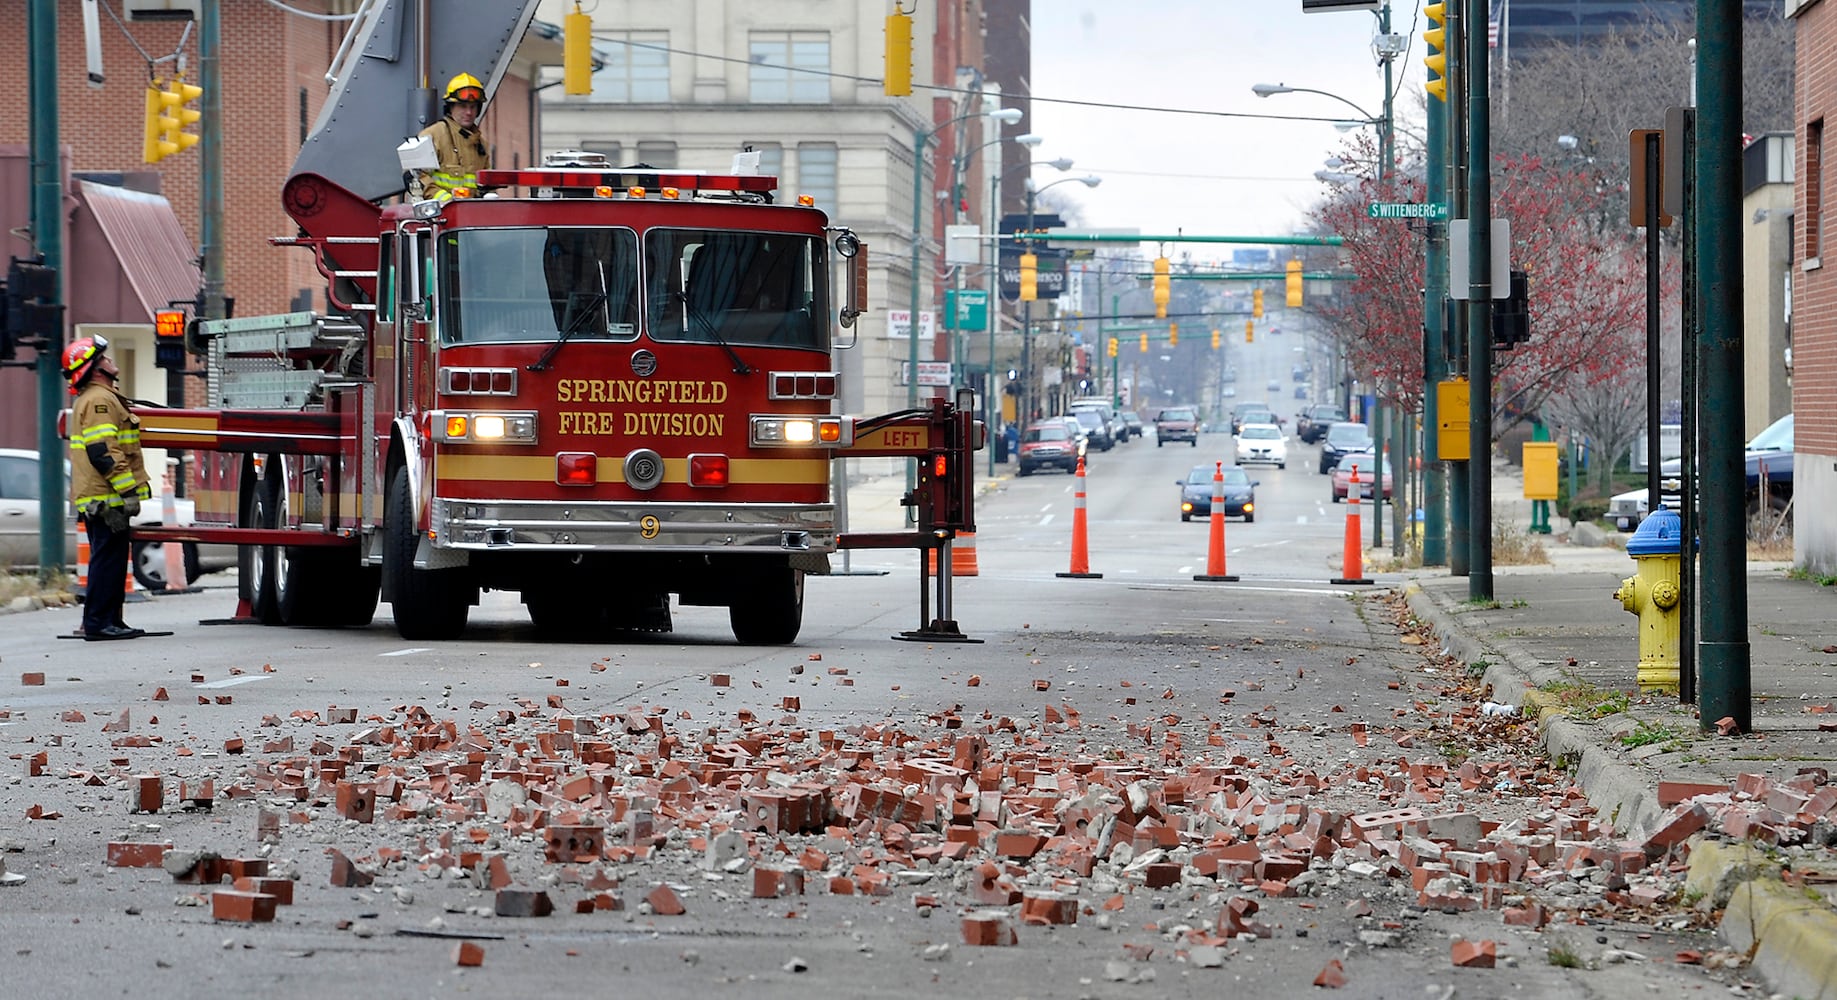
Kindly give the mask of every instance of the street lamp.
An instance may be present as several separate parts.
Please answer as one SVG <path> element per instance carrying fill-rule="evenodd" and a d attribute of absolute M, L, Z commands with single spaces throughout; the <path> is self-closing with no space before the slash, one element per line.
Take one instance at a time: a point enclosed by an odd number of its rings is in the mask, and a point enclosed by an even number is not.
<path fill-rule="evenodd" d="M 985 425 L 991 434 L 995 433 L 995 415 L 998 398 L 994 379 L 997 325 L 1000 314 L 1000 241 L 998 237 L 992 249 L 995 265 L 991 271 L 991 300 L 987 333 L 987 345 L 989 360 L 988 390 L 985 394 Z M 1042 165 L 1051 166 L 1062 172 L 1069 170 L 1075 161 L 1068 157 L 1061 157 L 1051 160 L 1041 160 L 1017 165 L 1005 171 L 998 170 L 992 173 L 990 181 L 990 214 L 989 233 L 999 233 L 1001 181 L 1008 175 Z M 995 450 L 989 448 L 988 474 L 992 479 L 995 474 Z M 1017 407 L 1017 416 L 1024 427 L 1026 414 Z M 1030 134 L 1016 139 L 1031 138 L 1041 140 L 1039 136 Z M 1037 146 L 1037 141 L 1026 145 Z"/>
<path fill-rule="evenodd" d="M 1031 300 L 1023 300 L 1023 311 L 1021 420 L 1022 428 L 1032 418 L 1033 382 L 1030 361 L 1031 335 Z M 1029 248 L 1035 242 L 1033 234 L 1036 198 L 1038 194 L 1059 184 L 1070 182 L 1082 183 L 1088 188 L 1096 188 L 1103 179 L 1095 174 L 1081 177 L 1067 177 L 1036 187 L 1030 175 L 1026 182 L 1026 238 Z"/>

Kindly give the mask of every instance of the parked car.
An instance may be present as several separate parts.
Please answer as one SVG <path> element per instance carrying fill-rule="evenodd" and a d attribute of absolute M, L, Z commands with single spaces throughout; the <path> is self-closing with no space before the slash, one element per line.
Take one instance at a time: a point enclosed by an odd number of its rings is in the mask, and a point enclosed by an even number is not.
<path fill-rule="evenodd" d="M 1018 475 L 1026 476 L 1041 468 L 1062 468 L 1069 473 L 1075 473 L 1082 445 L 1064 419 L 1055 418 L 1030 424 L 1023 433 L 1018 456 Z"/>
<path fill-rule="evenodd" d="M 1616 495 L 1610 499 L 1606 516 L 1620 532 L 1630 532 L 1636 529 L 1648 514 L 1648 490 L 1642 488 Z"/>
<path fill-rule="evenodd" d="M 1162 408 L 1156 415 L 1155 426 L 1158 447 L 1172 441 L 1185 440 L 1196 448 L 1198 441 L 1198 418 L 1193 408 L 1188 406 Z"/>
<path fill-rule="evenodd" d="M 1180 512 L 1182 521 L 1188 521 L 1195 517 L 1209 517 L 1215 487 L 1214 474 L 1219 471 L 1213 464 L 1201 464 L 1193 467 L 1184 479 L 1175 481 L 1181 489 Z M 1250 479 L 1246 470 L 1238 466 L 1228 465 L 1222 467 L 1224 498 L 1223 512 L 1227 517 L 1238 516 L 1249 522 L 1255 521 L 1255 488 L 1259 483 Z"/>
<path fill-rule="evenodd" d="M 1108 423 L 1101 412 L 1092 408 L 1075 407 L 1067 414 L 1082 425 L 1091 445 L 1102 451 L 1107 451 L 1114 447 L 1115 439 Z"/>
<path fill-rule="evenodd" d="M 1267 391 L 1272 394 L 1279 393 L 1281 389 L 1281 383 L 1279 379 L 1271 379 L 1267 384 Z"/>
<path fill-rule="evenodd" d="M 1286 468 L 1286 439 L 1280 428 L 1272 423 L 1247 423 L 1242 425 L 1236 438 L 1235 452 L 1236 462 L 1240 467 L 1254 463 L 1273 464 L 1280 468 Z"/>
<path fill-rule="evenodd" d="M 1359 497 L 1370 498 L 1373 494 L 1373 467 L 1377 461 L 1374 454 L 1368 453 L 1350 453 L 1342 456 L 1331 472 L 1331 502 L 1338 503 L 1346 500 L 1351 491 L 1351 479 L 1355 466 L 1359 479 Z M 1392 495 L 1393 479 L 1389 459 L 1382 464 L 1382 499 L 1389 500 Z"/>
<path fill-rule="evenodd" d="M 1763 509 L 1761 481 L 1765 477 L 1767 502 L 1764 509 L 1770 514 L 1770 523 L 1765 526 L 1770 532 L 1784 534 L 1790 530 L 1791 518 L 1787 511 L 1792 495 L 1794 464 L 1793 414 L 1786 414 L 1747 442 L 1744 455 L 1747 514 L 1756 519 Z M 1606 516 L 1620 532 L 1634 531 L 1649 512 L 1647 490 L 1642 488 L 1619 494 L 1611 498 Z M 1681 503 L 1681 459 L 1670 459 L 1660 466 L 1661 503 L 1677 511 Z"/>
<path fill-rule="evenodd" d="M 37 567 L 41 510 L 39 484 L 39 456 L 36 451 L 24 449 L 0 449 L 0 565 L 9 568 Z M 166 587 L 166 570 L 163 543 L 132 540 L 130 563 L 137 585 L 148 590 L 160 590 Z M 231 545 L 186 543 L 183 547 L 187 580 L 237 565 L 237 548 Z M 67 500 L 56 505 L 56 515 L 66 523 L 65 556 L 73 568 L 77 555 L 77 532 L 74 515 L 68 513 Z M 134 518 L 134 524 L 145 527 L 163 524 L 163 504 L 156 498 L 143 503 L 141 513 Z M 182 498 L 174 500 L 176 523 L 182 525 L 193 523 L 194 501 Z"/>
<path fill-rule="evenodd" d="M 1145 432 L 1144 424 L 1139 415 L 1134 410 L 1123 410 L 1119 416 L 1126 430 L 1128 436 L 1139 439 Z"/>
<path fill-rule="evenodd" d="M 1371 452 L 1374 446 L 1370 428 L 1361 423 L 1340 421 L 1331 423 L 1322 437 L 1322 448 L 1319 464 L 1319 474 L 1328 474 L 1344 455 L 1356 452 Z"/>
<path fill-rule="evenodd" d="M 1235 385 L 1226 385 L 1223 390 L 1222 395 L 1225 397 L 1235 397 L 1237 394 Z"/>
<path fill-rule="evenodd" d="M 1297 436 L 1303 443 L 1312 444 L 1318 442 L 1332 423 L 1346 421 L 1346 413 L 1339 405 L 1327 403 L 1317 403 L 1304 408 L 1297 420 Z"/>
<path fill-rule="evenodd" d="M 1293 393 L 1293 398 L 1298 399 L 1307 399 L 1311 394 L 1311 388 L 1308 382 L 1300 382 L 1295 387 Z"/>

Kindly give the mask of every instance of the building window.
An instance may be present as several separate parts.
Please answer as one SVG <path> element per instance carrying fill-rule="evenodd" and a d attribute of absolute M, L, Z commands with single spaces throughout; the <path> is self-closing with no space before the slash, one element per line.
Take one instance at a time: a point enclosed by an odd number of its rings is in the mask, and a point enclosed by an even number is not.
<path fill-rule="evenodd" d="M 1823 229 L 1825 214 L 1823 210 L 1824 183 L 1826 176 L 1823 166 L 1823 119 L 1807 122 L 1806 161 L 1806 206 L 1805 259 L 1809 261 L 1820 259 L 1823 247 Z"/>
<path fill-rule="evenodd" d="M 642 141 L 637 144 L 638 162 L 660 170 L 678 168 L 678 155 L 677 146 L 674 142 L 662 141 Z"/>
<path fill-rule="evenodd" d="M 669 99 L 669 37 L 667 32 L 614 31 L 594 33 L 595 48 L 604 54 L 604 68 L 593 74 L 591 101 L 613 103 L 667 103 Z"/>
<path fill-rule="evenodd" d="M 797 194 L 811 196 L 816 207 L 834 217 L 837 209 L 837 176 L 838 150 L 836 145 L 825 143 L 808 143 L 797 146 Z"/>
<path fill-rule="evenodd" d="M 830 99 L 829 76 L 829 38 L 825 32 L 754 32 L 749 39 L 749 94 L 752 103 L 777 104 L 828 103 Z"/>

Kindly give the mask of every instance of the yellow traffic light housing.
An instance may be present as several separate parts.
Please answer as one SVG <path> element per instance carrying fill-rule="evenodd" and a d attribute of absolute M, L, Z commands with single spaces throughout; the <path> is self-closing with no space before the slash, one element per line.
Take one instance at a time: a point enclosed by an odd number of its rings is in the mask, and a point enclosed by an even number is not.
<path fill-rule="evenodd" d="M 1211 330 L 1211 349 L 1218 350 L 1221 346 L 1221 332 L 1216 329 Z"/>
<path fill-rule="evenodd" d="M 1246 320 L 1245 331 L 1245 342 L 1248 344 L 1254 342 L 1254 320 Z"/>
<path fill-rule="evenodd" d="M 563 32 L 563 68 L 564 95 L 588 95 L 592 92 L 591 16 L 581 11 L 580 2 L 576 1 L 573 12 L 564 17 Z"/>
<path fill-rule="evenodd" d="M 1108 338 L 1107 351 L 1108 357 L 1115 358 L 1118 356 L 1118 338 L 1114 337 Z"/>
<path fill-rule="evenodd" d="M 1153 298 L 1156 318 L 1165 318 L 1171 298 L 1170 260 L 1165 257 L 1157 257 L 1153 264 Z"/>
<path fill-rule="evenodd" d="M 883 93 L 887 96 L 910 96 L 912 91 L 913 31 L 912 18 L 899 10 L 896 4 L 895 12 L 887 16 L 885 23 L 885 47 Z"/>
<path fill-rule="evenodd" d="M 1147 353 L 1149 349 L 1149 339 L 1147 333 L 1141 333 L 1139 340 L 1139 349 L 1141 353 Z"/>
<path fill-rule="evenodd" d="M 1252 314 L 1253 318 L 1264 318 L 1264 313 L 1263 290 L 1260 288 L 1253 289 Z"/>
<path fill-rule="evenodd" d="M 1427 47 L 1423 62 L 1428 71 L 1425 88 L 1431 97 L 1445 102 L 1447 98 L 1447 14 L 1445 1 L 1425 5 L 1422 9 L 1423 16 L 1433 25 L 1422 33 Z"/>
<path fill-rule="evenodd" d="M 174 77 L 170 91 L 162 92 L 162 100 L 167 107 L 167 115 L 161 121 L 165 127 L 164 140 L 175 147 L 175 152 L 191 148 L 201 140 L 197 132 L 189 132 L 184 129 L 199 124 L 203 114 L 198 108 L 188 106 L 200 99 L 203 93 L 202 87 L 185 83 L 182 77 Z"/>
<path fill-rule="evenodd" d="M 1179 335 L 1177 323 L 1170 323 L 1169 328 L 1169 347 L 1177 347 Z"/>
<path fill-rule="evenodd" d="M 148 87 L 146 101 L 145 135 L 143 157 L 145 163 L 154 164 L 165 157 L 179 151 L 179 147 L 167 139 L 168 124 L 176 125 L 176 121 L 167 116 L 167 102 L 168 92 L 162 90 L 157 82 L 151 82 Z"/>
<path fill-rule="evenodd" d="M 1037 301 L 1037 255 L 1032 253 L 1023 253 L 1020 258 L 1019 269 L 1019 300 L 1024 301 Z"/>
<path fill-rule="evenodd" d="M 1303 304 L 1303 275 L 1301 262 L 1297 259 L 1291 259 L 1286 266 L 1286 305 L 1290 308 L 1300 308 Z"/>

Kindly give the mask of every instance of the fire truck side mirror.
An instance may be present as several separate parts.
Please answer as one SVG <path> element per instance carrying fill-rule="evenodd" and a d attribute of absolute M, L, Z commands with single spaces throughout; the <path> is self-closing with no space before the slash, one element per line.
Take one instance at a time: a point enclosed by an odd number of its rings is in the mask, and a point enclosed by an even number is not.
<path fill-rule="evenodd" d="M 836 252 L 845 259 L 844 300 L 838 317 L 841 327 L 852 328 L 857 318 L 866 312 L 868 293 L 867 248 L 852 232 L 844 231 L 835 241 Z"/>
<path fill-rule="evenodd" d="M 399 313 L 404 319 L 421 320 L 427 317 L 424 277 L 426 263 L 427 229 L 402 227 L 398 231 L 398 263 Z"/>

